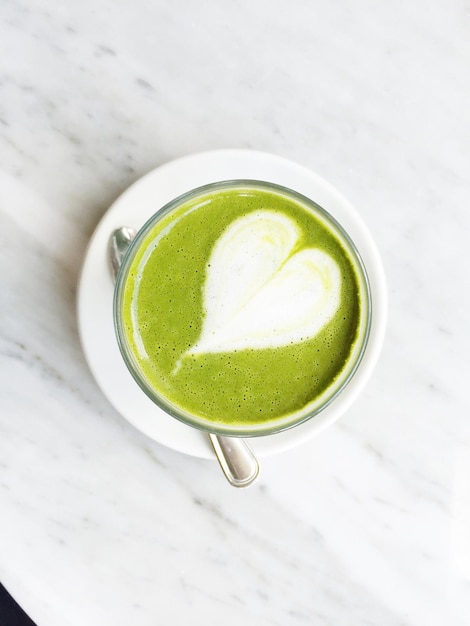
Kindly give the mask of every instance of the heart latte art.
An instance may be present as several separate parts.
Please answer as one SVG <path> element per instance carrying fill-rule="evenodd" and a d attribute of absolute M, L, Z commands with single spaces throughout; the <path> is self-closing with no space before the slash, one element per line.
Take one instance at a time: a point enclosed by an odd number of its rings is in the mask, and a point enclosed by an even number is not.
<path fill-rule="evenodd" d="M 267 210 L 259 210 L 239 218 L 230 225 L 216 243 L 209 260 L 203 298 L 204 316 L 201 337 L 187 354 L 196 354 L 206 352 L 225 352 L 243 349 L 273 348 L 305 340 L 315 336 L 330 320 L 338 308 L 340 296 L 340 275 L 337 265 L 329 255 L 317 248 L 305 248 L 293 253 L 301 235 L 296 223 L 289 217 Z"/>
<path fill-rule="evenodd" d="M 263 183 L 219 183 L 212 189 L 193 193 L 159 215 L 138 236 L 123 267 L 124 278 L 117 294 L 118 337 L 132 373 L 149 396 L 170 412 L 198 427 L 230 433 L 260 434 L 286 428 L 315 413 L 344 386 L 359 361 L 367 326 L 366 281 L 359 261 L 349 242 L 328 215 L 314 204 L 286 190 Z"/>

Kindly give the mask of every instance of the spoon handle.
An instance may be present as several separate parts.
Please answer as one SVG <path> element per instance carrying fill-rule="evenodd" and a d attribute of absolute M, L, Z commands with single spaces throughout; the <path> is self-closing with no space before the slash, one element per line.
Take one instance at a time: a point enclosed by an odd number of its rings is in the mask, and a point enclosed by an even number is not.
<path fill-rule="evenodd" d="M 122 227 L 113 231 L 109 241 L 108 257 L 110 262 L 113 278 L 115 281 L 124 256 L 136 234 L 134 229 L 127 227 Z"/>
<path fill-rule="evenodd" d="M 226 477 L 230 484 L 236 487 L 248 487 L 256 480 L 259 474 L 259 464 L 255 456 L 250 447 L 245 440 L 240 438 L 223 436 L 210 433 L 209 437 L 220 465 Z"/>

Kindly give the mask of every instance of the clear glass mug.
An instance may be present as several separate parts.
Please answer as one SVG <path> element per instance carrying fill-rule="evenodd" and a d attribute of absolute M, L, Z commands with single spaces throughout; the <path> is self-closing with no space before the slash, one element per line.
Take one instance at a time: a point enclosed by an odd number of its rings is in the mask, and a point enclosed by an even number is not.
<path fill-rule="evenodd" d="M 171 201 L 153 215 L 144 225 L 129 244 L 117 274 L 114 293 L 114 326 L 121 354 L 129 371 L 139 386 L 153 402 L 171 416 L 192 427 L 211 433 L 233 437 L 246 437 L 270 435 L 295 427 L 318 416 L 325 408 L 334 404 L 344 391 L 353 381 L 368 346 L 373 310 L 373 304 L 367 270 L 356 246 L 347 232 L 329 213 L 312 200 L 290 189 L 271 183 L 247 180 L 234 180 L 214 183 L 192 190 Z M 333 231 L 353 261 L 359 284 L 361 303 L 361 323 L 359 333 L 360 337 L 351 356 L 348 360 L 347 365 L 338 378 L 328 389 L 328 393 L 322 395 L 318 402 L 305 411 L 297 415 L 295 419 L 281 419 L 274 423 L 255 423 L 251 428 L 244 425 L 226 425 L 204 419 L 188 412 L 167 399 L 151 385 L 142 371 L 128 342 L 123 323 L 123 295 L 129 271 L 149 232 L 163 219 L 180 209 L 183 205 L 204 198 L 209 194 L 229 189 L 244 189 L 248 187 L 280 194 L 311 211 Z"/>

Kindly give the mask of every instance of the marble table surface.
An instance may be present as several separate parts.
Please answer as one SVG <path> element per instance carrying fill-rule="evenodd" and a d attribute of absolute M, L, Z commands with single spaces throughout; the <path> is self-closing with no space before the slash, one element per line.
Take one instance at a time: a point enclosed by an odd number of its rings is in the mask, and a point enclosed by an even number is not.
<path fill-rule="evenodd" d="M 1 226 L 0 369 L 0 580 L 39 626 L 148 626 L 157 624 L 350 625 L 410 626 L 467 625 L 470 608 L 470 467 L 468 234 L 470 230 L 470 4 L 463 2 L 272 1 L 197 2 L 152 0 L 67 2 L 4 0 L 0 8 L 0 219 Z M 107 208 L 126 187 L 155 167 L 182 155 L 215 148 L 254 148 L 287 157 L 321 174 L 355 204 L 380 247 L 388 279 L 389 319 L 386 340 L 377 369 L 359 400 L 336 425 L 295 449 L 264 459 L 260 482 L 246 491 L 227 486 L 213 461 L 186 456 L 155 443 L 126 422 L 105 399 L 88 370 L 78 339 L 75 306 L 77 280 L 88 240 Z"/>

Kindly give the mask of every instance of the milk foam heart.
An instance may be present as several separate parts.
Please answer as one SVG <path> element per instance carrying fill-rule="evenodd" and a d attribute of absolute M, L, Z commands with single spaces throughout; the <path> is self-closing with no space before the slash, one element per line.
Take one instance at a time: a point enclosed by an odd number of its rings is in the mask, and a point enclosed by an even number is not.
<path fill-rule="evenodd" d="M 256 210 L 235 220 L 223 233 L 214 246 L 207 266 L 203 297 L 204 318 L 201 336 L 194 346 L 187 351 L 186 355 L 227 352 L 245 349 L 277 348 L 312 338 L 332 319 L 340 304 L 340 272 L 334 260 L 322 250 L 310 247 L 296 250 L 301 232 L 291 218 L 271 210 Z"/>

